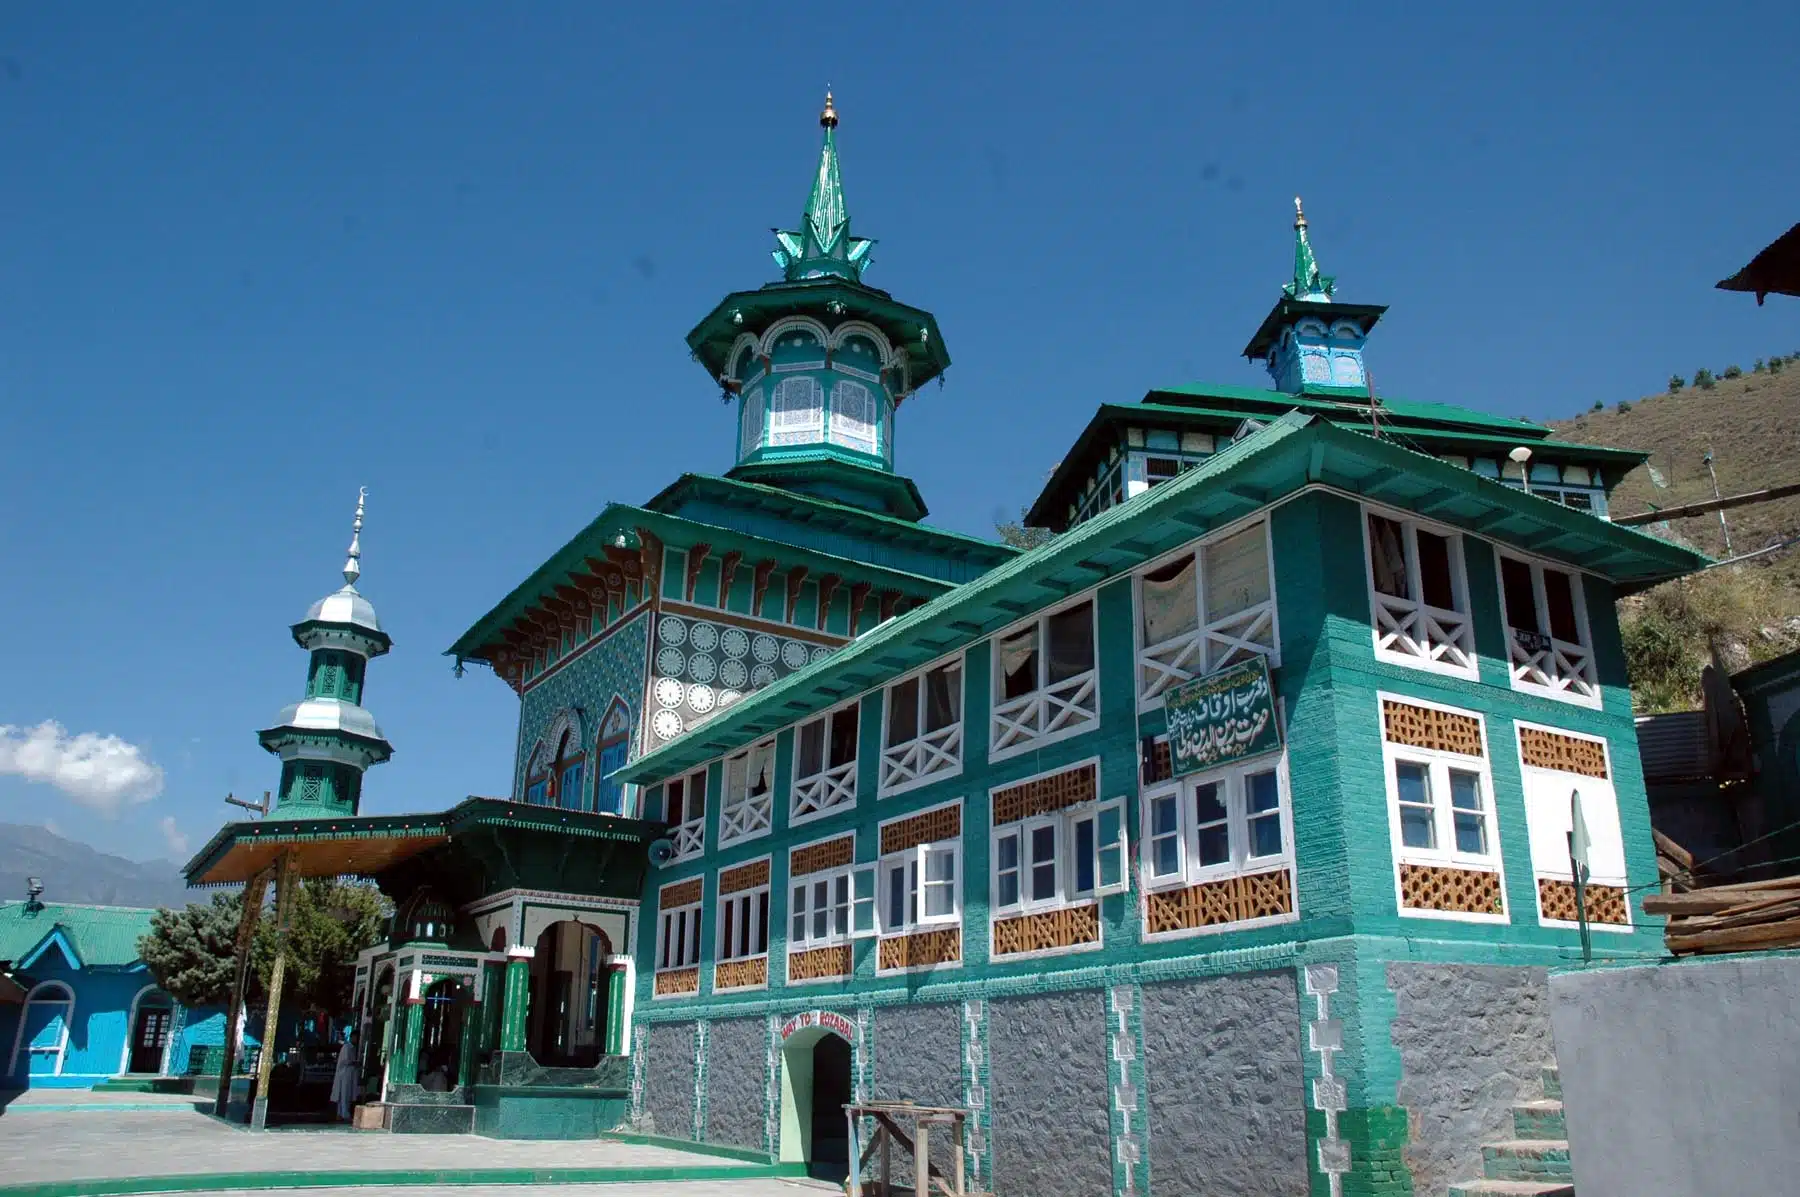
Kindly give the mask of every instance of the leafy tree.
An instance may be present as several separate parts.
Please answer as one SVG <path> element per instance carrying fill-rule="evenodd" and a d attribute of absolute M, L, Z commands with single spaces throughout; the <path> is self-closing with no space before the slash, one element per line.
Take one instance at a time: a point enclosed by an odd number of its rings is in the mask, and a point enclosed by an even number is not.
<path fill-rule="evenodd" d="M 1727 366 L 1723 373 L 1723 378 L 1728 380 L 1740 378 L 1744 372 L 1735 363 Z"/>
<path fill-rule="evenodd" d="M 1715 384 L 1715 377 L 1709 369 L 1701 368 L 1694 374 L 1694 385 L 1698 388 L 1704 390 L 1712 390 Z"/>
<path fill-rule="evenodd" d="M 1753 663 L 1791 651 L 1799 637 L 1785 630 L 1800 611 L 1800 599 L 1766 571 L 1739 569 L 1712 570 L 1660 586 L 1620 603 L 1620 625 L 1636 713 L 1697 709 L 1701 705 L 1700 674 L 1717 647 L 1726 657 L 1745 652 Z"/>
<path fill-rule="evenodd" d="M 1633 405 L 1628 401 L 1621 401 L 1618 405 L 1618 409 L 1620 413 L 1627 413 L 1631 411 Z"/>
<path fill-rule="evenodd" d="M 242 904 L 239 892 L 215 893 L 209 904 L 191 904 L 182 910 L 162 909 L 154 914 L 150 931 L 138 940 L 138 953 L 158 985 L 186 1007 L 222 1004 L 230 997 L 236 937 Z"/>
<path fill-rule="evenodd" d="M 1604 410 L 1604 405 L 1602 401 L 1596 400 L 1593 404 L 1591 410 L 1595 412 L 1599 412 Z"/>
<path fill-rule="evenodd" d="M 1015 521 L 995 520 L 996 533 L 1001 542 L 1017 549 L 1028 551 L 1047 543 L 1054 537 L 1054 533 L 1047 528 L 1029 527 L 1024 524 L 1025 509 L 1021 509 L 1019 519 Z"/>
<path fill-rule="evenodd" d="M 1780 373 L 1784 365 L 1784 359 L 1778 355 L 1769 359 L 1768 366 L 1769 373 L 1773 374 Z"/>
<path fill-rule="evenodd" d="M 1759 358 L 1754 360 L 1752 371 L 1753 374 L 1760 374 L 1765 372 L 1765 364 L 1764 359 Z"/>
<path fill-rule="evenodd" d="M 295 894 L 288 939 L 282 1003 L 294 1002 L 294 1008 L 338 1013 L 348 1009 L 352 997 L 356 954 L 380 940 L 390 908 L 383 896 L 371 884 L 328 878 L 307 878 Z M 273 919 L 264 917 L 252 947 L 252 969 L 265 991 L 274 957 L 276 933 Z"/>
<path fill-rule="evenodd" d="M 1686 385 L 1686 382 L 1684 378 L 1677 374 L 1670 377 L 1668 385 L 1668 392 L 1672 394 L 1680 392 Z"/>

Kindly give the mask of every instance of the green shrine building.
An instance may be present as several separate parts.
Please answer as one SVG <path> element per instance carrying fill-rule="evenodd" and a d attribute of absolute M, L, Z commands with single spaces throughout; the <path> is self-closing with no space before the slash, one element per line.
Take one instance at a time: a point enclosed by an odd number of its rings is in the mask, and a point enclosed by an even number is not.
<path fill-rule="evenodd" d="M 1633 900 L 1657 876 L 1614 601 L 1703 564 L 1699 555 L 1608 520 L 1607 496 L 1641 454 L 1559 441 L 1542 425 L 1372 394 L 1362 355 L 1384 307 L 1339 301 L 1296 205 L 1294 273 L 1244 350 L 1270 372 L 1269 389 L 1182 384 L 1097 410 L 1028 515 L 1056 535 L 1029 553 L 930 527 L 918 488 L 895 468 L 894 428 L 904 402 L 950 363 L 934 317 L 862 282 L 873 242 L 851 234 L 828 99 L 820 161 L 800 228 L 777 233 L 777 281 L 726 296 L 688 335 L 688 347 L 731 406 L 736 462 L 725 474 L 685 474 L 642 505 L 611 504 L 450 647 L 457 666 L 484 663 L 521 697 L 512 793 L 414 817 L 359 815 L 361 773 L 390 750 L 361 703 L 364 665 L 389 648 L 354 574 L 293 630 L 312 655 L 307 697 L 261 736 L 283 760 L 281 798 L 267 819 L 225 827 L 187 868 L 194 884 L 331 872 L 374 877 L 400 909 L 390 941 L 366 953 L 357 977 L 367 1093 L 394 1130 L 466 1129 L 508 1137 L 574 1136 L 624 1126 L 842 1171 L 851 1147 L 845 1102 L 898 1098 L 970 1110 L 964 1165 L 979 1187 L 1010 1195 L 1438 1192 L 1473 1175 L 1551 1063 L 1545 971 L 1582 960 L 1567 839 L 1577 792 L 1591 845 L 1583 905 L 1601 956 L 1660 956 L 1661 928 Z"/>

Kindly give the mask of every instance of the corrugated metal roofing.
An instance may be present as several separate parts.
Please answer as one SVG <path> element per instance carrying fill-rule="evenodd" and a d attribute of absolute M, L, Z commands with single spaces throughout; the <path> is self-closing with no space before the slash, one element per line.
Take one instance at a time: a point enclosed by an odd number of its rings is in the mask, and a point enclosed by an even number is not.
<path fill-rule="evenodd" d="M 22 900 L 0 903 L 0 960 L 17 962 L 26 958 L 55 931 L 61 931 L 84 967 L 126 967 L 138 962 L 137 941 L 149 931 L 154 909 L 47 903 L 33 913 Z"/>

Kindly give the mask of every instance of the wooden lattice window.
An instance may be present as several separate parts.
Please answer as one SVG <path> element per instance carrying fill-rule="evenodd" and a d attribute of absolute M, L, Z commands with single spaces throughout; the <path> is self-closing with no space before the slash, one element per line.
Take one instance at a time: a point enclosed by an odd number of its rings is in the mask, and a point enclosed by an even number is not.
<path fill-rule="evenodd" d="M 927 811 L 884 825 L 880 832 L 880 851 L 883 856 L 909 849 L 919 845 L 958 838 L 961 834 L 961 807 L 959 803 Z"/>
<path fill-rule="evenodd" d="M 1518 729 L 1523 763 L 1529 766 L 1605 779 L 1609 778 L 1605 746 L 1600 741 L 1537 728 L 1523 726 Z"/>
<path fill-rule="evenodd" d="M 790 793 L 790 824 L 802 822 L 853 806 L 857 796 L 859 703 L 851 702 L 831 712 L 801 724 L 795 731 L 793 777 Z"/>
<path fill-rule="evenodd" d="M 790 875 L 796 877 L 847 866 L 854 860 L 855 840 L 853 833 L 832 839 L 793 849 L 790 855 Z"/>
<path fill-rule="evenodd" d="M 846 944 L 792 952 L 788 953 L 787 966 L 788 981 L 793 982 L 845 977 L 852 972 L 852 951 L 850 945 Z"/>
<path fill-rule="evenodd" d="M 1384 699 L 1382 703 L 1385 738 L 1390 742 L 1477 758 L 1485 756 L 1480 719 L 1472 715 L 1421 706 L 1394 699 Z"/>
<path fill-rule="evenodd" d="M 694 877 L 684 881 L 664 886 L 659 893 L 659 909 L 668 909 L 675 906 L 691 905 L 701 901 L 703 882 L 700 877 Z"/>
<path fill-rule="evenodd" d="M 720 871 L 718 882 L 718 890 L 721 896 L 768 884 L 770 879 L 770 862 L 767 857 L 732 868 Z"/>
<path fill-rule="evenodd" d="M 1403 863 L 1399 865 L 1402 908 L 1408 909 L 1504 916 L 1505 910 L 1499 875 L 1492 871 Z"/>
<path fill-rule="evenodd" d="M 699 971 L 696 966 L 678 969 L 660 971 L 655 975 L 654 994 L 659 997 L 697 994 L 699 990 Z"/>
<path fill-rule="evenodd" d="M 1152 891 L 1145 894 L 1146 933 L 1152 935 L 1289 915 L 1294 911 L 1291 872 L 1282 869 L 1227 878 L 1173 890 Z"/>
<path fill-rule="evenodd" d="M 959 962 L 961 958 L 961 931 L 959 927 L 884 938 L 878 944 L 878 969 L 882 971 L 901 969 L 932 967 Z"/>
<path fill-rule="evenodd" d="M 767 982 L 767 956 L 758 956 L 751 958 L 722 961 L 715 965 L 713 986 L 716 991 L 764 986 Z"/>
<path fill-rule="evenodd" d="M 1623 926 L 1630 924 L 1629 909 L 1624 887 L 1589 883 L 1585 888 L 1584 901 L 1586 918 L 1589 922 Z M 1571 881 L 1539 877 L 1537 884 L 1541 918 L 1546 921 L 1576 922 L 1578 913 L 1575 898 L 1575 887 Z"/>
<path fill-rule="evenodd" d="M 993 925 L 991 953 L 997 957 L 1021 953 L 1059 949 L 1100 942 L 1099 907 L 1089 904 L 1065 909 L 998 919 Z"/>
<path fill-rule="evenodd" d="M 996 791 L 992 799 L 993 823 L 1000 824 L 1048 813 L 1095 799 L 1097 795 L 1097 765 L 1090 762 L 1060 772 L 1037 778 Z"/>

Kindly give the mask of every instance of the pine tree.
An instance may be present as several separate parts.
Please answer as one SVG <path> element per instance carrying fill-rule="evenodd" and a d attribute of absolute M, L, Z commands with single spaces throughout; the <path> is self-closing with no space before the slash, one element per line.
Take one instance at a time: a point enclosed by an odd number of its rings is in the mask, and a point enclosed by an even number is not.
<path fill-rule="evenodd" d="M 1704 390 L 1712 390 L 1715 384 L 1715 377 L 1709 369 L 1701 368 L 1694 374 L 1694 385 L 1698 388 Z"/>
<path fill-rule="evenodd" d="M 1686 382 L 1684 378 L 1677 374 L 1670 377 L 1668 385 L 1668 392 L 1672 394 L 1680 392 L 1686 385 Z"/>
<path fill-rule="evenodd" d="M 1728 380 L 1740 378 L 1743 373 L 1740 367 L 1734 364 L 1727 366 L 1723 373 L 1723 378 Z"/>

